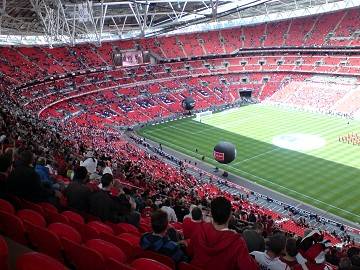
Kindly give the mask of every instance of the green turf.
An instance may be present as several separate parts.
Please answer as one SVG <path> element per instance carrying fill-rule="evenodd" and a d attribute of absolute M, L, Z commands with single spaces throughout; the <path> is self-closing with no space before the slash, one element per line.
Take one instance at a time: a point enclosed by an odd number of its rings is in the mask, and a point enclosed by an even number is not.
<path fill-rule="evenodd" d="M 187 118 L 141 129 L 139 133 L 144 136 L 191 156 L 199 158 L 204 154 L 208 163 L 219 165 L 212 157 L 213 147 L 221 140 L 233 142 L 237 148 L 237 157 L 231 164 L 220 166 L 228 171 L 302 201 L 308 203 L 354 222 L 360 222 L 360 147 L 338 142 L 338 137 L 352 132 L 360 132 L 360 121 L 352 121 L 348 125 L 348 121 L 341 118 L 313 113 L 296 111 L 263 105 L 251 105 L 215 114 L 203 118 L 201 123 L 193 119 Z M 321 148 L 305 152 L 300 152 L 283 149 L 271 144 L 274 136 L 290 133 L 315 134 L 326 140 L 326 145 Z M 198 150 L 198 154 L 194 152 L 196 147 Z"/>

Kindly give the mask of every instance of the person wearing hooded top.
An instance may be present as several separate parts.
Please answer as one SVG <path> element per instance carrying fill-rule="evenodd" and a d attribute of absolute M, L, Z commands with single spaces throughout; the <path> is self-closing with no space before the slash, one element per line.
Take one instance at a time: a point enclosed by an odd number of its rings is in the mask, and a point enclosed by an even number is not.
<path fill-rule="evenodd" d="M 259 267 L 255 260 L 250 256 L 245 242 L 241 235 L 227 227 L 232 216 L 231 211 L 231 202 L 224 197 L 218 197 L 213 199 L 210 206 L 213 223 L 202 223 L 200 228 L 196 234 L 192 234 L 190 245 L 194 253 L 191 264 L 202 269 L 211 270 L 257 270 Z"/>
<path fill-rule="evenodd" d="M 140 240 L 140 245 L 142 249 L 151 251 L 159 253 L 172 258 L 176 264 L 177 263 L 183 261 L 188 261 L 188 258 L 181 248 L 179 244 L 173 241 L 167 236 L 168 222 L 168 215 L 164 210 L 158 209 L 152 213 L 151 218 L 151 225 L 153 232 L 149 233 L 145 233 Z"/>

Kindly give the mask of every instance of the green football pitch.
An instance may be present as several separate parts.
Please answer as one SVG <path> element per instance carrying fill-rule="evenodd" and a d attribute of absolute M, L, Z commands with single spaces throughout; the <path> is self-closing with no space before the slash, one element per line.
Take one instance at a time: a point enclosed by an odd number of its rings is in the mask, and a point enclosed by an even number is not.
<path fill-rule="evenodd" d="M 147 127 L 140 130 L 139 134 L 190 156 L 200 159 L 202 155 L 206 156 L 205 161 L 254 182 L 357 223 L 360 223 L 360 146 L 339 142 L 338 137 L 353 133 L 360 133 L 360 121 L 350 121 L 337 117 L 276 107 L 268 105 L 257 104 L 229 110 L 203 117 L 200 122 L 193 118 L 181 119 Z M 212 155 L 214 146 L 220 141 L 228 141 L 234 143 L 237 149 L 237 157 L 233 162 L 227 165 L 220 165 L 214 160 Z"/>

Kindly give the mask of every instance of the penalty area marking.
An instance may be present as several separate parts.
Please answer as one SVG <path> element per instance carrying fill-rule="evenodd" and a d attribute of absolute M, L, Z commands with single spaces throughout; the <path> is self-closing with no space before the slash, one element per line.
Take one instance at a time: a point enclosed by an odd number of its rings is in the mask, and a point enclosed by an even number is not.
<path fill-rule="evenodd" d="M 256 158 L 270 153 L 281 149 L 282 148 L 276 148 L 271 150 L 270 150 L 259 154 L 243 160 L 237 162 L 232 164 L 233 165 L 235 165 L 243 163 Z"/>
<path fill-rule="evenodd" d="M 294 193 L 317 202 L 330 207 L 359 218 L 360 218 L 360 215 L 354 213 L 338 207 L 320 200 L 304 194 L 295 190 L 293 190 L 284 186 L 261 177 L 242 170 L 236 168 L 226 164 L 224 164 L 224 165 L 233 169 L 239 172 L 246 174 L 263 181 Z M 166 141 L 157 137 L 150 135 L 150 137 L 152 137 L 156 140 L 163 142 L 165 146 L 166 144 L 174 146 L 175 147 L 174 151 L 177 148 L 183 149 L 186 152 L 196 154 L 192 158 L 196 157 L 199 154 L 180 146 L 174 144 L 168 141 Z M 265 186 L 259 185 L 270 190 L 274 192 L 276 192 L 282 195 L 290 198 L 294 200 L 298 200 L 297 199 L 292 197 L 285 194 L 281 194 L 281 193 L 275 190 L 271 190 L 271 189 Z M 325 212 L 329 212 L 325 210 L 320 208 L 319 209 Z M 254 184 L 258 183 L 248 180 L 250 182 Z M 311 206 L 317 208 L 316 206 L 309 204 Z M 307 204 L 306 202 L 302 202 L 302 203 Z"/>

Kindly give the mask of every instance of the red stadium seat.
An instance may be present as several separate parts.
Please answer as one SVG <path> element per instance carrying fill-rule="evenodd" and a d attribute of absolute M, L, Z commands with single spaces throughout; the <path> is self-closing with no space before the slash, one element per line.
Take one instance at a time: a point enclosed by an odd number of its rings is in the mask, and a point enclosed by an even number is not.
<path fill-rule="evenodd" d="M 21 204 L 22 208 L 26 209 L 30 209 L 37 212 L 43 216 L 45 215 L 45 213 L 42 207 L 41 206 L 29 201 L 28 201 L 24 199 L 22 199 Z"/>
<path fill-rule="evenodd" d="M 163 264 L 174 270 L 175 270 L 175 262 L 169 257 L 152 251 L 144 250 L 139 256 L 138 254 L 138 258 L 146 258 L 154 260 Z"/>
<path fill-rule="evenodd" d="M 46 227 L 46 222 L 43 216 L 37 212 L 33 210 L 27 209 L 22 209 L 17 212 L 17 216 L 24 222 L 26 228 L 27 224 L 28 223 L 32 223 L 30 224 L 36 225 L 40 227 Z"/>
<path fill-rule="evenodd" d="M 125 264 L 119 262 L 110 258 L 105 262 L 107 270 L 135 270 L 135 269 Z"/>
<path fill-rule="evenodd" d="M 57 235 L 60 239 L 65 238 L 79 244 L 83 241 L 82 240 L 80 233 L 77 230 L 70 226 L 66 224 L 58 223 L 53 223 L 48 226 L 48 229 Z"/>
<path fill-rule="evenodd" d="M 45 213 L 46 211 L 51 212 L 58 213 L 58 209 L 53 205 L 49 203 L 43 202 L 36 204 L 39 205 L 44 211 Z"/>
<path fill-rule="evenodd" d="M 100 233 L 100 238 L 103 239 L 103 240 L 113 244 L 120 248 L 124 253 L 125 254 L 128 261 L 129 261 L 137 255 L 136 250 L 131 243 L 126 240 L 120 238 L 116 236 L 108 234 Z"/>
<path fill-rule="evenodd" d="M 39 253 L 35 252 L 32 252 L 21 255 L 17 260 L 16 263 L 16 270 L 38 270 L 42 269 L 51 270 L 67 270 L 67 269 L 64 265 L 52 258 L 44 254 Z"/>
<path fill-rule="evenodd" d="M 95 229 L 90 226 L 86 225 L 88 224 L 73 223 L 69 224 L 79 232 L 81 236 L 83 241 L 85 242 L 91 239 L 97 239 L 99 238 L 99 234 Z"/>
<path fill-rule="evenodd" d="M 125 254 L 120 248 L 113 244 L 100 239 L 93 239 L 86 242 L 86 246 L 91 249 L 95 250 L 101 254 L 105 260 L 106 260 L 110 258 L 115 260 L 121 263 L 124 263 L 127 259 Z"/>
<path fill-rule="evenodd" d="M 63 257 L 61 252 L 62 250 L 62 246 L 58 236 L 53 232 L 46 228 L 41 227 L 34 225 L 30 223 L 27 227 L 28 236 L 31 243 L 37 250 L 38 251 L 46 254 L 62 262 L 63 261 Z"/>
<path fill-rule="evenodd" d="M 117 236 L 120 238 L 126 240 L 132 244 L 134 246 L 140 246 L 140 236 L 134 235 L 130 233 L 123 233 Z"/>
<path fill-rule="evenodd" d="M 79 214 L 75 212 L 71 211 L 66 211 L 62 212 L 62 215 L 66 216 L 71 222 L 75 222 L 77 223 L 84 224 L 84 218 Z"/>
<path fill-rule="evenodd" d="M 25 237 L 25 228 L 23 223 L 21 219 L 18 217 L 14 215 L 1 211 L 0 212 L 0 228 L 2 233 L 17 242 L 26 245 L 27 241 Z"/>
<path fill-rule="evenodd" d="M 190 264 L 184 262 L 180 262 L 178 265 L 178 270 L 201 270 L 203 269 L 194 266 Z"/>
<path fill-rule="evenodd" d="M 87 223 L 87 225 L 94 229 L 99 233 L 101 233 L 114 234 L 114 233 L 113 229 L 109 226 L 99 221 L 91 221 Z"/>
<path fill-rule="evenodd" d="M 3 211 L 11 214 L 15 214 L 15 209 L 11 203 L 5 200 L 1 199 L 0 200 L 0 211 Z"/>
<path fill-rule="evenodd" d="M 151 259 L 144 258 L 141 258 L 134 260 L 131 264 L 132 267 L 138 270 L 170 270 L 173 268 L 170 268 L 167 266 L 161 263 Z"/>
<path fill-rule="evenodd" d="M 115 232 L 116 234 L 127 233 L 131 233 L 135 235 L 140 235 L 140 233 L 138 229 L 134 226 L 132 224 L 124 223 L 119 223 L 115 225 Z"/>
<path fill-rule="evenodd" d="M 8 247 L 6 242 L 3 237 L 0 236 L 0 269 L 7 270 L 8 270 Z"/>
<path fill-rule="evenodd" d="M 70 224 L 69 218 L 59 213 L 55 212 L 50 212 L 46 210 L 45 209 L 45 213 L 48 223 L 57 223 Z"/>
<path fill-rule="evenodd" d="M 101 254 L 94 250 L 76 243 L 67 239 L 63 238 L 63 246 L 67 260 L 76 267 L 76 270 L 104 270 L 104 260 Z"/>

